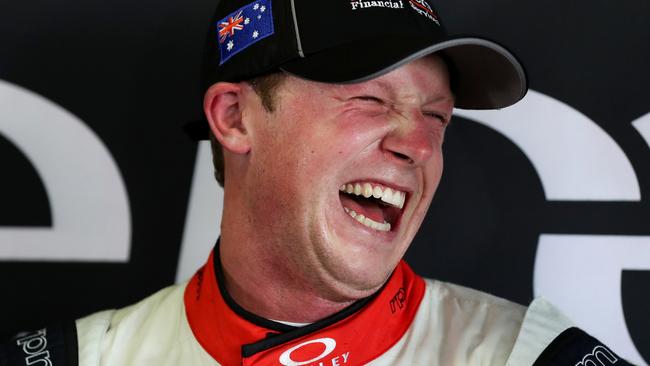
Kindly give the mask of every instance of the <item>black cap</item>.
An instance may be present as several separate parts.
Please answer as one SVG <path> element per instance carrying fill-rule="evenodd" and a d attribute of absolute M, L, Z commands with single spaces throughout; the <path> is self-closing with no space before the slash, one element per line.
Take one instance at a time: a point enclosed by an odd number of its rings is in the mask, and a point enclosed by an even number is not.
<path fill-rule="evenodd" d="M 279 70 L 310 80 L 333 83 L 355 83 L 375 78 L 413 60 L 435 52 L 441 55 L 449 66 L 452 88 L 456 98 L 456 107 L 467 109 L 493 109 L 506 107 L 518 101 L 527 93 L 527 83 L 524 68 L 514 55 L 504 47 L 495 42 L 475 36 L 453 36 L 446 33 L 437 13 L 427 0 L 388 0 L 382 1 L 342 0 L 221 0 L 212 23 L 206 47 L 203 80 L 204 90 L 217 81 L 238 82 Z"/>

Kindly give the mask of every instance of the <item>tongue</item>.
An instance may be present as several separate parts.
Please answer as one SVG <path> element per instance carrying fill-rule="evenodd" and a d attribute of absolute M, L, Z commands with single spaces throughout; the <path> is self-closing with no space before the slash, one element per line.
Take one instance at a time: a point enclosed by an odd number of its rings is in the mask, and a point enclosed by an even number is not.
<path fill-rule="evenodd" d="M 385 222 L 384 212 L 374 199 L 368 199 L 361 197 L 357 197 L 357 199 L 352 199 L 352 197 L 348 195 L 344 194 L 340 194 L 340 198 L 343 205 L 345 207 L 369 218 L 374 221 L 381 223 Z"/>

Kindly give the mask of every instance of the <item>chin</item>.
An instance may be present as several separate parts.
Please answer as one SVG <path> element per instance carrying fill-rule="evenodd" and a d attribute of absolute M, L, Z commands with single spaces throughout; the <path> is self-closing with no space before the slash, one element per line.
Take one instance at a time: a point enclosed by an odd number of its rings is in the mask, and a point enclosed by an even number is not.
<path fill-rule="evenodd" d="M 400 259 L 374 258 L 372 254 L 362 254 L 357 256 L 346 256 L 337 261 L 334 257 L 334 262 L 327 266 L 328 277 L 330 278 L 330 283 L 334 285 L 333 290 L 337 293 L 339 297 L 349 300 L 356 300 L 370 296 L 382 287 L 392 273 Z"/>
<path fill-rule="evenodd" d="M 328 215 L 319 217 L 313 222 L 321 224 L 313 232 L 318 232 L 317 237 L 311 236 L 311 241 L 315 246 L 315 260 L 320 270 L 313 273 L 319 277 L 318 281 L 327 288 L 326 292 L 335 300 L 356 300 L 370 296 L 380 289 L 388 279 L 401 259 L 408 245 L 409 241 L 404 240 L 405 232 L 408 225 L 404 225 L 398 230 L 383 232 L 361 225 L 344 212 L 343 207 L 335 207 L 335 209 L 323 209 Z"/>

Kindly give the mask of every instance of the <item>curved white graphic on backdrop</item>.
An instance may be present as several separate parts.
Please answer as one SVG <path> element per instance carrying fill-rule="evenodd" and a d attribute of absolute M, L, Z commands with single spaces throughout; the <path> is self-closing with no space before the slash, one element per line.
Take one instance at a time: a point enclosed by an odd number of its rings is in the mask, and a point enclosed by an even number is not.
<path fill-rule="evenodd" d="M 530 90 L 528 95 L 517 105 L 498 111 L 473 111 L 457 110 L 456 114 L 490 127 L 508 138 L 525 153 L 539 175 L 547 200 L 580 201 L 641 201 L 641 194 L 636 174 L 629 160 L 617 143 L 595 123 L 575 109 L 550 97 Z M 622 356 L 638 365 L 646 365 L 634 345 L 625 323 L 620 286 L 622 269 L 650 269 L 650 237 L 541 234 L 534 269 L 534 295 L 546 297 L 585 329 L 610 346 Z M 650 142 L 650 121 L 645 117 L 634 122 L 634 126 Z"/>
<path fill-rule="evenodd" d="M 200 266 L 204 263 L 215 243 L 216 239 L 220 233 L 220 227 L 223 204 L 223 190 L 216 181 L 213 174 L 212 158 L 210 145 L 209 141 L 201 141 L 198 146 L 196 163 L 192 183 L 190 199 L 187 213 L 176 277 L 177 283 L 189 279 Z"/>
<path fill-rule="evenodd" d="M 623 311 L 621 288 L 622 270 L 650 270 L 650 237 L 618 236 L 559 235 L 543 234 L 540 238 L 534 276 L 534 285 L 536 296 L 541 295 L 549 299 L 581 327 L 613 349 L 617 353 L 634 364 L 646 365 L 635 347 L 627 329 Z"/>
<path fill-rule="evenodd" d="M 596 200 L 601 201 L 638 201 L 641 195 L 635 172 L 630 162 L 618 144 L 599 126 L 577 110 L 557 100 L 543 94 L 530 90 L 523 100 L 511 107 L 495 111 L 480 111 L 456 110 L 455 114 L 486 125 L 499 132 L 519 146 L 535 168 L 541 180 L 547 200 L 580 201 Z"/>
<path fill-rule="evenodd" d="M 650 113 L 648 113 L 632 122 L 632 124 L 642 136 L 650 148 Z"/>
<path fill-rule="evenodd" d="M 0 227 L 0 260 L 61 261 L 111 261 L 125 262 L 130 258 L 131 220 L 127 192 L 117 165 L 102 142 L 81 120 L 54 103 L 32 92 L 4 81 L 0 80 L 0 133 L 20 150 L 34 166 L 45 188 L 52 212 L 52 227 Z"/>

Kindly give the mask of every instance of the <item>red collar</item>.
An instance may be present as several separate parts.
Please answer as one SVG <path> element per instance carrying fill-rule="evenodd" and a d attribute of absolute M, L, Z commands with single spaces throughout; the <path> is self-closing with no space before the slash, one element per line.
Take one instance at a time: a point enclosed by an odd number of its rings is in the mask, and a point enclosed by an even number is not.
<path fill-rule="evenodd" d="M 362 365 L 374 360 L 394 345 L 409 328 L 424 295 L 425 285 L 423 280 L 415 274 L 405 262 L 400 262 L 386 285 L 372 297 L 358 302 L 340 312 L 318 322 L 301 328 L 295 328 L 260 318 L 240 308 L 219 285 L 216 277 L 221 277 L 219 268 L 215 268 L 214 251 L 204 266 L 192 277 L 185 290 L 184 299 L 187 317 L 195 337 L 202 346 L 216 361 L 225 366 L 238 365 L 302 365 L 306 366 L 337 365 Z"/>

